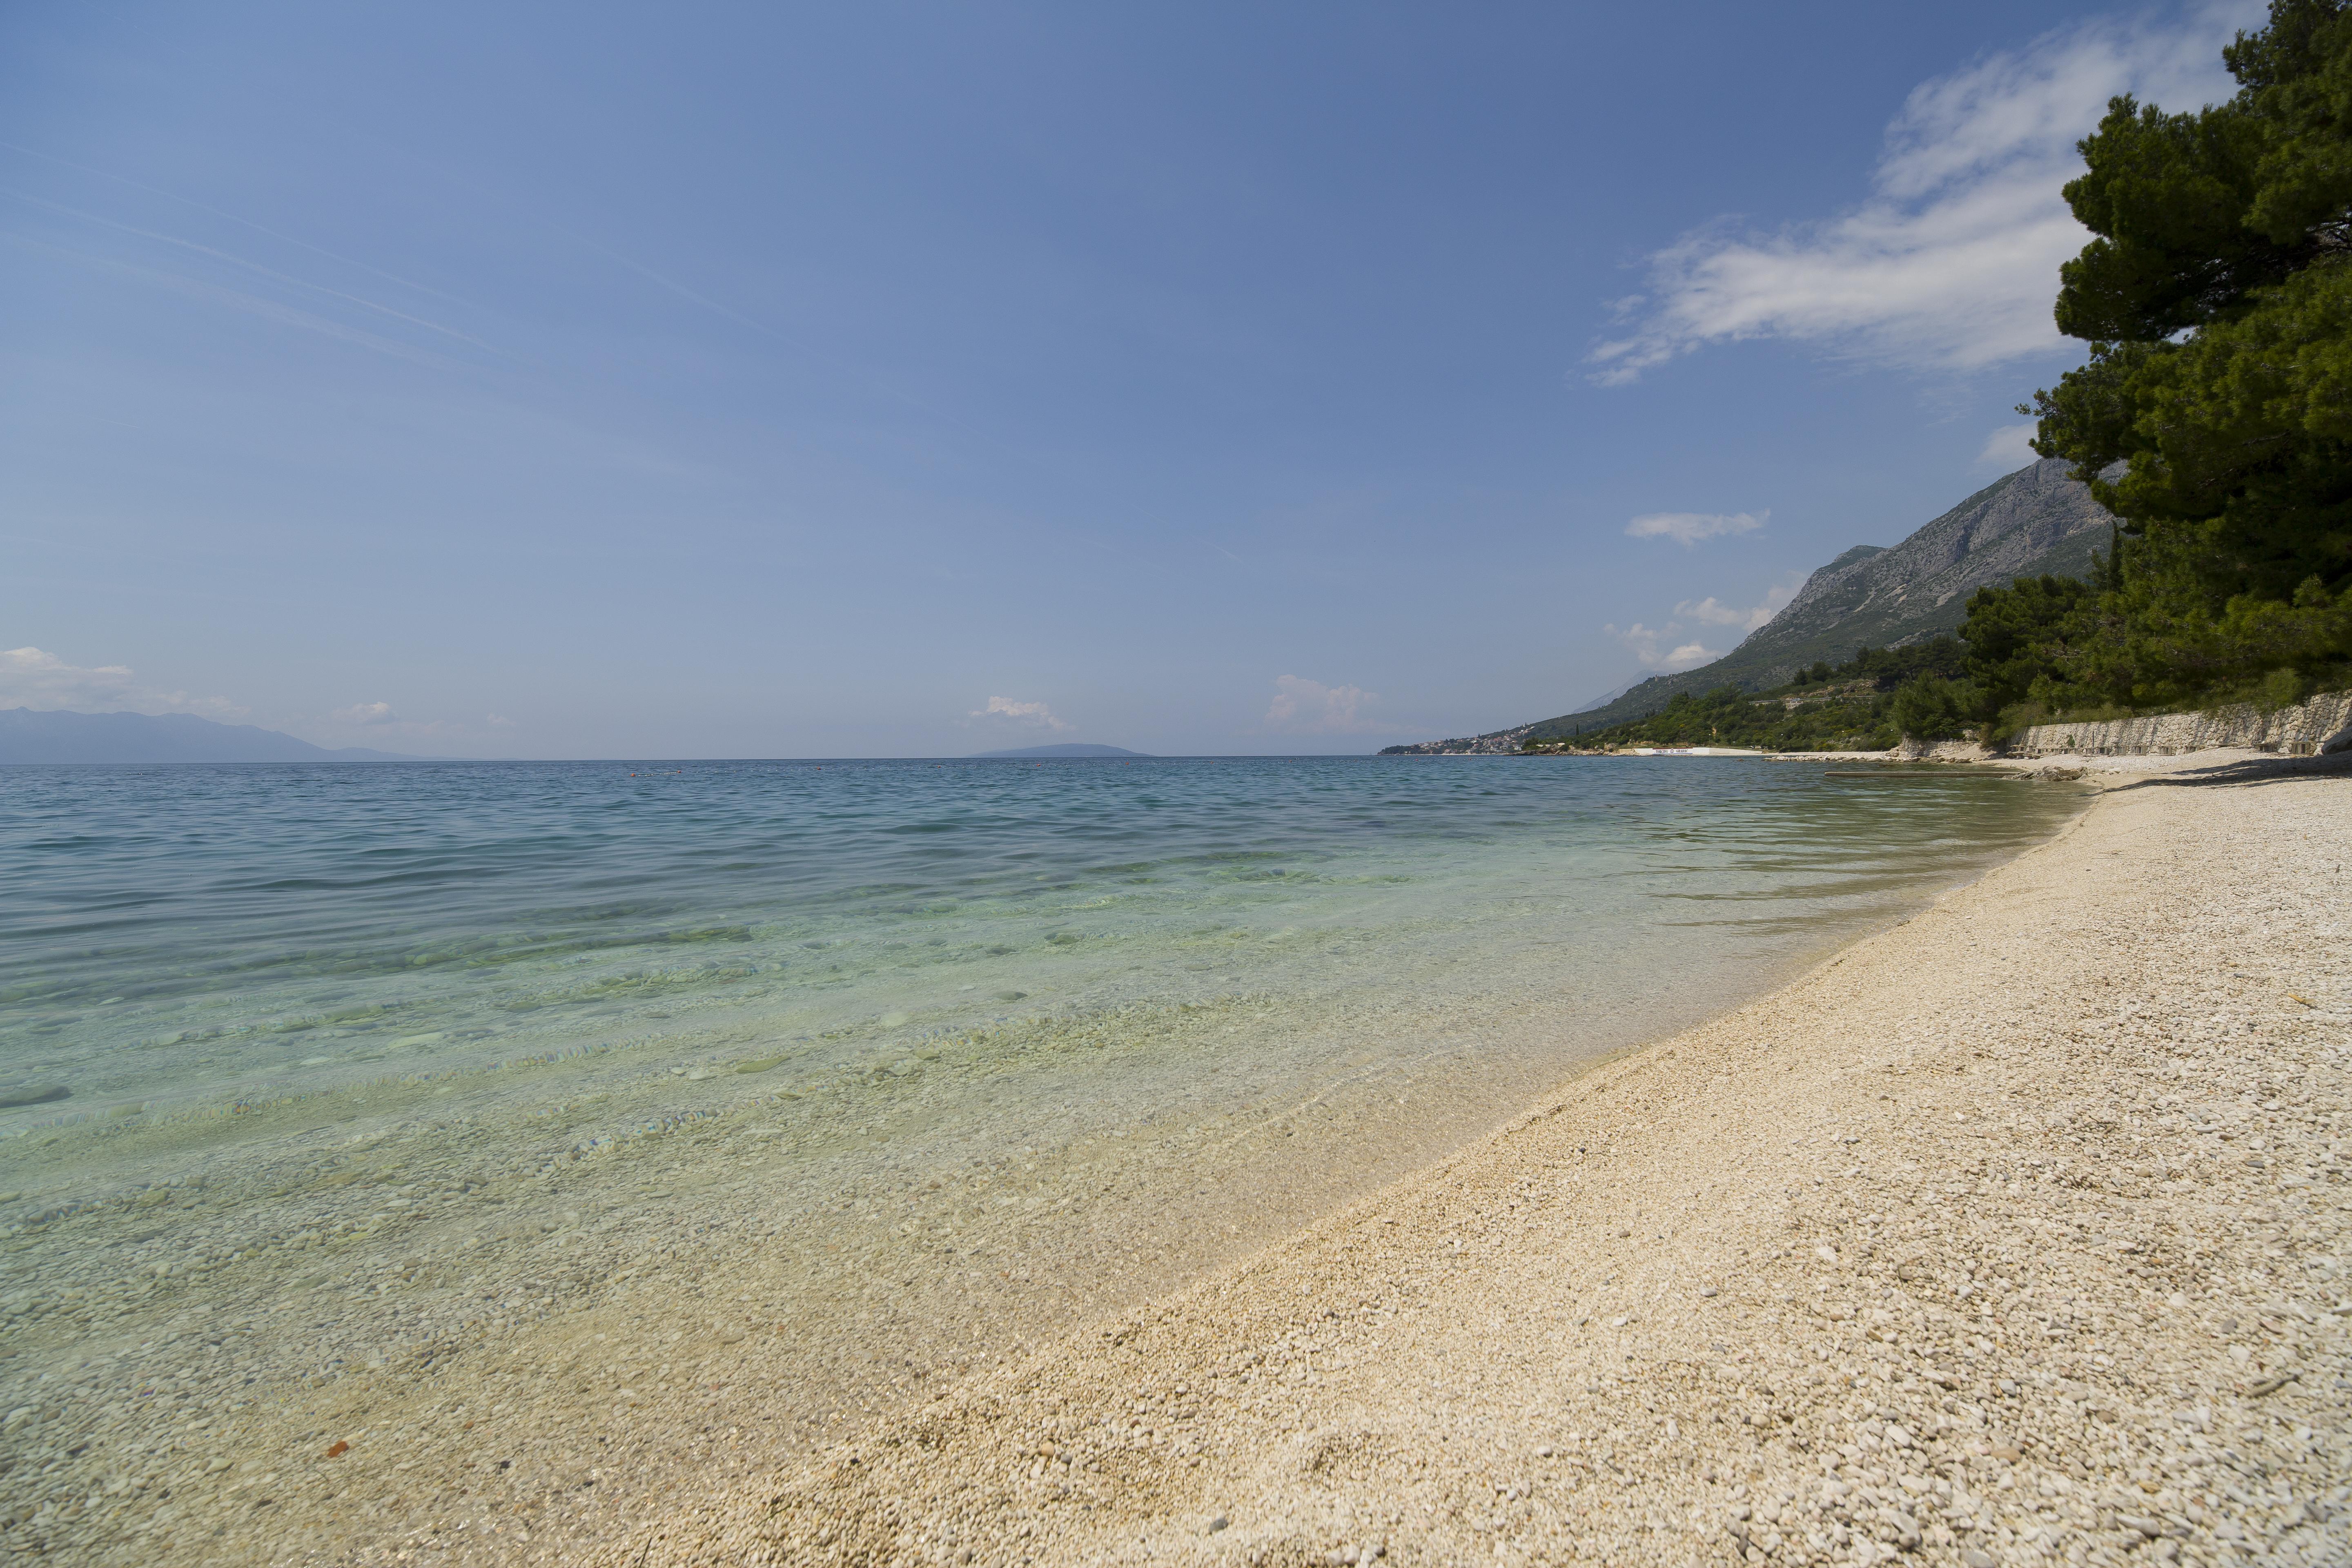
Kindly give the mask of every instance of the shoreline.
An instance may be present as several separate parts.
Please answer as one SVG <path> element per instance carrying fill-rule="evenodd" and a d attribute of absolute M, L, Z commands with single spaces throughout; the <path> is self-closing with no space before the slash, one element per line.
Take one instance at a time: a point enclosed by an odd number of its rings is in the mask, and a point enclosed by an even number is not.
<path fill-rule="evenodd" d="M 1966 785 L 1927 818 L 1906 795 L 1850 805 L 1806 783 L 1799 805 L 1727 840 L 1748 884 L 1639 885 L 1628 902 L 1576 897 L 1517 838 L 1509 877 L 1479 872 L 1473 891 L 1512 895 L 1500 942 L 1461 966 L 1441 943 L 1383 951 L 1384 987 L 1187 995 L 1213 952 L 1181 952 L 1176 994 L 1091 1008 L 1055 1005 L 964 1034 L 923 1036 L 878 1053 L 864 1033 L 776 1076 L 730 1070 L 755 1047 L 732 1012 L 678 1024 L 667 1037 L 528 1060 L 483 1082 L 438 1076 L 255 1107 L 235 1123 L 174 1115 L 89 1118 L 13 1146 L 41 1170 L 12 1194 L 0 1405 L 18 1462 L 0 1468 L 0 1526 L 10 1544 L 87 1562 L 388 1563 L 429 1545 L 449 1562 L 578 1562 L 628 1538 L 647 1512 L 722 1497 L 987 1369 L 1031 1357 L 1098 1320 L 1223 1273 L 1364 1195 L 1478 1142 L 1567 1076 L 1756 997 L 2040 837 L 2081 802 Z M 1779 833 L 1793 826 L 1809 852 L 1791 859 Z M 1726 946 L 1706 927 L 1759 928 Z M 1223 962 L 1222 988 L 1256 971 Z"/>
<path fill-rule="evenodd" d="M 2346 760 L 2224 757 L 2040 759 L 2042 768 L 2084 765 L 2108 791 L 2049 840 L 1727 1016 L 1578 1075 L 1498 1132 L 1145 1310 L 974 1380 L 715 1509 L 646 1520 L 607 1556 L 636 1563 L 1171 1561 L 1253 1564 L 1397 1561 L 1877 1562 L 1901 1552 L 1955 1564 L 2072 1560 L 2232 1562 L 2256 1543 L 2283 1562 L 2342 1560 L 2352 1461 L 2339 1412 L 2346 1373 L 2342 1136 L 2352 977 L 2341 910 L 2352 907 L 2345 855 L 2352 836 Z"/>

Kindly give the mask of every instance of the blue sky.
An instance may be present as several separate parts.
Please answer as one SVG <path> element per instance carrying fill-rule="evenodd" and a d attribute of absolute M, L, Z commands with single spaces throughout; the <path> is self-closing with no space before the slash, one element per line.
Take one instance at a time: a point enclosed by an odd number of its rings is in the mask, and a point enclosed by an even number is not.
<path fill-rule="evenodd" d="M 2047 324 L 2056 262 L 2082 243 L 2055 195 L 2108 93 L 2133 88 L 2179 108 L 2226 92 L 2217 48 L 2254 5 L 1279 6 L 249 5 L 8 7 L 0 28 L 0 705 L 184 710 L 391 751 L 509 756 L 944 754 L 1062 740 L 1181 752 L 1358 751 L 1552 716 L 1640 676 L 1725 652 L 1815 566 L 1854 542 L 1889 543 L 2025 458 L 2011 405 L 2076 359 Z"/>

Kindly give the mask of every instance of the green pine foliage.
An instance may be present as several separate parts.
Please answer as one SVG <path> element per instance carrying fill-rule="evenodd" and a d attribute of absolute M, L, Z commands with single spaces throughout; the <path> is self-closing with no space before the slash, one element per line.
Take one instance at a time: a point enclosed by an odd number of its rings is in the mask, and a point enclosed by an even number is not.
<path fill-rule="evenodd" d="M 2062 269 L 2055 314 L 2060 330 L 2090 343 L 2087 362 L 2034 396 L 2038 452 L 2067 460 L 2119 523 L 2089 583 L 2046 576 L 1979 590 L 1970 600 L 1959 640 L 1872 651 L 1834 670 L 1817 663 L 1777 692 L 1679 695 L 1658 715 L 1565 742 L 1531 742 L 1528 748 L 1705 744 L 1786 750 L 1868 748 L 1971 734 L 1995 744 L 2030 723 L 2242 700 L 2285 707 L 2323 687 L 2352 686 L 2352 0 L 2273 0 L 2267 26 L 2223 50 L 2241 91 L 2226 103 L 2183 114 L 2119 97 L 2081 149 L 2086 168 L 2063 195 L 2094 239 Z"/>
<path fill-rule="evenodd" d="M 1966 669 L 1962 646 L 1948 637 L 1927 642 L 1892 649 L 1861 649 L 1853 660 L 1834 668 L 1820 661 L 1780 688 L 1759 694 L 1728 685 L 1703 696 L 1678 692 L 1661 711 L 1644 719 L 1563 740 L 1528 741 L 1521 748 L 1529 752 L 1652 746 L 1714 746 L 1783 751 L 1881 749 L 1894 746 L 1905 732 L 1922 732 L 1911 724 L 1922 692 L 1956 689 Z"/>
<path fill-rule="evenodd" d="M 1996 743 L 2031 723 L 2243 700 L 2284 707 L 2319 688 L 2352 685 L 2352 0 L 2273 0 L 2268 26 L 2223 51 L 2241 89 L 2229 102 L 2182 114 L 2120 97 L 2081 148 L 2086 170 L 2063 194 L 2094 238 L 2062 271 L 2055 312 L 2061 330 L 2091 344 L 2087 363 L 2035 395 L 2038 452 L 2067 460 L 2120 521 L 2089 583 L 2044 576 L 1977 592 L 1957 646 L 1891 685 L 1882 675 L 1862 692 L 1850 671 L 1815 668 L 1761 701 L 1719 691 L 1609 735 L 1621 744 L 1713 743 L 1805 749 L 1971 735 Z M 1796 700 L 1843 679 L 1843 698 Z"/>
<path fill-rule="evenodd" d="M 2042 632 L 2027 663 L 2012 661 L 2002 706 L 2137 710 L 2277 693 L 2342 677 L 2352 654 L 2352 4 L 2345 0 L 2273 0 L 2269 26 L 2223 51 L 2242 90 L 2226 103 L 2183 114 L 2119 98 L 2082 149 L 2087 172 L 2064 188 L 2073 211 L 2095 237 L 2063 270 L 2055 316 L 2062 330 L 2091 343 L 2088 362 L 2035 396 L 2037 451 L 2067 459 L 2122 522 L 2105 579 Z M 1989 607 L 1987 622 L 2037 617 L 2042 606 Z"/>

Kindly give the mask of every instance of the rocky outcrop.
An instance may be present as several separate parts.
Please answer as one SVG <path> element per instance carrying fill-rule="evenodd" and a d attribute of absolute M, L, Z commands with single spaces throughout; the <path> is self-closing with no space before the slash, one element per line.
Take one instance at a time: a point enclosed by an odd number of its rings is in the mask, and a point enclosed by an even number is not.
<path fill-rule="evenodd" d="M 2061 460 L 2044 460 L 2006 476 L 1888 548 L 1855 545 L 1813 573 L 1791 602 L 1727 656 L 1701 668 L 1647 679 L 1607 702 L 1571 714 L 1475 737 L 1387 749 L 1392 754 L 1453 754 L 1517 750 L 1522 738 L 1559 739 L 1648 716 L 1682 691 L 1699 695 L 1729 685 L 1753 691 L 1781 685 L 1815 660 L 1843 663 L 1863 647 L 1901 646 L 1958 630 L 1974 590 L 2022 576 L 2084 576 L 2109 539 L 2113 519 Z"/>
<path fill-rule="evenodd" d="M 2169 755 L 2215 749 L 2247 749 L 2287 754 L 2313 754 L 2352 749 L 2352 691 L 2321 694 L 2298 706 L 2265 712 L 2252 704 L 2232 704 L 2207 712 L 2165 714 L 2101 722 L 2045 724 L 2029 728 L 2008 749 L 2012 756 L 2084 755 Z"/>
<path fill-rule="evenodd" d="M 2069 463 L 2053 458 L 2035 463 L 1978 492 L 1891 548 L 1851 550 L 1814 574 L 1792 601 L 1730 656 L 1747 662 L 1770 661 L 1759 674 L 1763 685 L 1788 679 L 1814 658 L 1848 658 L 1861 647 L 1895 647 L 1957 629 L 1964 618 L 1967 599 L 1979 588 L 2028 575 L 2084 575 L 2096 552 L 2108 543 L 2114 518 L 2095 501 L 2087 486 L 2068 478 Z"/>

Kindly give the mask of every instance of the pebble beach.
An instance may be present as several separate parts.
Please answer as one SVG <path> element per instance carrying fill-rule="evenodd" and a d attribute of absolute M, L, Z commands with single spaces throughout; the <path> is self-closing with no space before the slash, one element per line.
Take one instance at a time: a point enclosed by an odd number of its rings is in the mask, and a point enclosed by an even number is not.
<path fill-rule="evenodd" d="M 17 1103 L 0 1105 L 0 1538 L 12 1552 L 71 1564 L 576 1563 L 615 1549 L 671 1510 L 707 1508 L 993 1370 L 1051 1355 L 1100 1321 L 1234 1268 L 1328 1215 L 1478 1142 L 1574 1073 L 1753 998 L 2054 831 L 2084 806 L 2084 790 L 1969 769 L 1832 777 L 1753 759 L 1546 763 L 1203 760 L 1034 770 L 983 763 L 702 764 L 645 777 L 611 764 L 23 774 L 1 864 L 17 921 L 0 966 L 0 1036 Z"/>
<path fill-rule="evenodd" d="M 744 1481 L 724 1503 L 646 1509 L 598 1560 L 635 1564 L 1192 1563 L 1244 1565 L 1407 1563 L 2337 1563 L 2352 1559 L 2346 1134 L 2352 1023 L 2352 779 L 2340 764 L 2209 756 L 2092 765 L 2105 793 L 2059 837 L 1766 997 L 1566 1083 L 1499 1133 L 1186 1290 L 974 1375 L 781 1476 Z"/>
<path fill-rule="evenodd" d="M 745 1045 L 550 1061 L 542 1076 L 594 1068 L 593 1089 L 434 1117 L 431 1079 L 356 1103 L 298 1099 L 243 1156 L 82 1209 L 19 1192 L 12 1247 L 47 1247 L 49 1287 L 7 1292 L 0 1495 L 14 1547 L 70 1563 L 2336 1563 L 2347 1556 L 2343 1163 L 2352 782 L 2340 763 L 2214 754 L 2158 760 L 2048 758 L 2044 789 L 2098 792 L 2053 837 L 1743 1005 L 1544 1079 L 1542 1056 L 1493 1053 L 1528 1021 L 1507 1005 L 1292 1015 L 1244 995 L 1015 1021 L 827 1078 L 737 1071 Z M 710 1109 L 570 1158 L 583 1131 L 700 1094 Z M 1030 1125 L 1050 1083 L 1063 1136 L 1016 1147 L 1004 1128 Z M 132 1119 L 86 1138 L 170 1140 Z M 1368 1035 L 1413 1047 L 1350 1056 Z"/>

